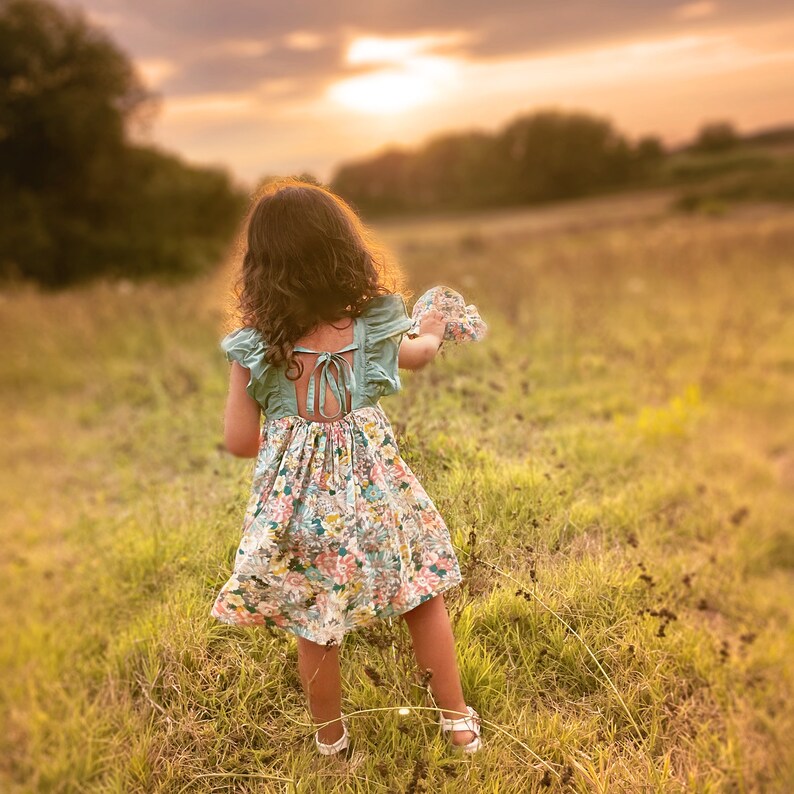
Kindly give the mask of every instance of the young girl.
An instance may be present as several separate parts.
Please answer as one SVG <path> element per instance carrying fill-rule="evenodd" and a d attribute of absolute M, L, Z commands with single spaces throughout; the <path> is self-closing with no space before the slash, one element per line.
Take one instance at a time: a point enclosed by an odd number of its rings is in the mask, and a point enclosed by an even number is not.
<path fill-rule="evenodd" d="M 438 722 L 454 744 L 471 753 L 480 748 L 480 715 L 465 703 L 456 662 L 453 634 L 442 593 L 461 583 L 461 573 L 444 520 L 399 452 L 391 425 L 378 400 L 401 389 L 398 367 L 417 371 L 433 360 L 445 334 L 445 320 L 439 311 L 427 313 L 415 338 L 404 337 L 412 324 L 402 297 L 385 287 L 386 273 L 360 219 L 346 203 L 325 188 L 292 179 L 271 184 L 253 206 L 249 220 L 239 293 L 242 326 L 222 339 L 221 346 L 232 363 L 224 429 L 225 448 L 236 456 L 256 458 L 252 488 L 232 575 L 218 594 L 210 614 L 226 624 L 279 627 L 297 636 L 299 674 L 317 730 L 314 737 L 320 754 L 331 755 L 348 748 L 348 727 L 341 710 L 339 647 L 346 633 L 380 619 L 402 615 L 409 627 L 418 666 L 432 669 L 431 689 L 441 712 Z"/>

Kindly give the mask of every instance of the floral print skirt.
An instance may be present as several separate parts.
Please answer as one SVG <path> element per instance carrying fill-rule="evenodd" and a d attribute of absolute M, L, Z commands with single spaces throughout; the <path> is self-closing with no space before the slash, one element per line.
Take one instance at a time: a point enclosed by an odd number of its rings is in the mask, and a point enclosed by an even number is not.
<path fill-rule="evenodd" d="M 292 416 L 265 420 L 240 542 L 235 554 L 233 573 L 218 594 L 210 614 L 222 622 L 235 625 L 279 627 L 320 644 L 340 644 L 346 633 L 380 619 L 404 613 L 461 582 L 461 572 L 445 522 L 398 450 L 391 425 L 380 405 L 357 408 L 341 418 L 325 423 Z"/>

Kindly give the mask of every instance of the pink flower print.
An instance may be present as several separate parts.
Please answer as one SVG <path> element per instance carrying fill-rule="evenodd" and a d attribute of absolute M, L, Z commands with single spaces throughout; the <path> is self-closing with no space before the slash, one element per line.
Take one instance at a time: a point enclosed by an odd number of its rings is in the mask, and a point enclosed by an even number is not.
<path fill-rule="evenodd" d="M 386 591 L 382 590 L 376 590 L 373 592 L 372 603 L 373 607 L 379 610 L 383 608 L 387 603 L 388 600 Z"/>
<path fill-rule="evenodd" d="M 262 615 L 257 613 L 253 613 L 244 608 L 237 610 L 234 615 L 234 622 L 239 625 L 245 626 L 262 625 L 264 622 Z"/>
<path fill-rule="evenodd" d="M 406 463 L 401 458 L 397 458 L 392 466 L 392 476 L 401 482 L 413 482 L 413 475 Z"/>
<path fill-rule="evenodd" d="M 348 552 L 342 556 L 337 556 L 337 563 L 338 567 L 334 577 L 335 584 L 344 584 L 349 581 L 357 569 L 356 558 L 352 553 Z"/>
<path fill-rule="evenodd" d="M 450 571 L 450 562 L 447 557 L 440 555 L 436 552 L 430 552 L 425 555 L 425 567 L 428 569 L 435 567 L 436 571 Z"/>
<path fill-rule="evenodd" d="M 292 514 L 293 510 L 293 500 L 291 495 L 284 495 L 270 502 L 269 511 L 272 520 L 281 523 L 286 522 Z"/>
<path fill-rule="evenodd" d="M 318 555 L 315 559 L 313 564 L 325 577 L 333 577 L 336 572 L 337 561 L 339 556 L 337 551 L 333 550 L 327 550 Z"/>
<path fill-rule="evenodd" d="M 258 613 L 265 617 L 270 617 L 278 611 L 276 607 L 272 602 L 263 600 L 258 603 L 256 608 Z"/>
<path fill-rule="evenodd" d="M 268 619 L 278 626 L 284 626 L 287 622 L 286 618 L 281 614 L 276 604 L 269 601 L 262 601 L 257 604 L 257 613 L 258 618 L 256 623 L 260 625 L 265 623 Z"/>
<path fill-rule="evenodd" d="M 420 513 L 422 526 L 426 530 L 430 530 L 438 526 L 438 517 L 428 510 L 424 510 Z"/>
<path fill-rule="evenodd" d="M 348 605 L 346 596 L 341 592 L 332 590 L 326 593 L 321 606 L 318 598 L 317 605 L 320 609 L 321 613 L 325 616 L 325 622 L 329 627 L 333 624 L 341 621 Z"/>
<path fill-rule="evenodd" d="M 290 571 L 284 578 L 284 589 L 286 593 L 293 594 L 302 595 L 304 589 L 306 585 L 306 579 L 305 574 L 297 571 Z"/>
<path fill-rule="evenodd" d="M 382 460 L 375 460 L 370 471 L 370 479 L 373 484 L 382 484 L 385 476 L 386 468 Z"/>
<path fill-rule="evenodd" d="M 413 592 L 411 585 L 406 582 L 402 582 L 397 592 L 391 600 L 391 602 L 395 610 L 400 611 L 408 605 L 408 601 Z"/>
<path fill-rule="evenodd" d="M 440 577 L 435 573 L 426 568 L 423 568 L 413 576 L 413 585 L 420 594 L 425 595 L 433 592 L 440 582 Z"/>

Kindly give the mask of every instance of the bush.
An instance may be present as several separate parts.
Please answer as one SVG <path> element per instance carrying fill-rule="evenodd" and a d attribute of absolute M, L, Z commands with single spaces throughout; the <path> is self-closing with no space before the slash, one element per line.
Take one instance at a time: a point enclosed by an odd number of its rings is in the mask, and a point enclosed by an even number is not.
<path fill-rule="evenodd" d="M 705 124 L 699 131 L 693 146 L 697 150 L 708 153 L 717 153 L 726 151 L 735 147 L 740 143 L 740 137 L 732 123 L 727 121 L 719 121 Z"/>

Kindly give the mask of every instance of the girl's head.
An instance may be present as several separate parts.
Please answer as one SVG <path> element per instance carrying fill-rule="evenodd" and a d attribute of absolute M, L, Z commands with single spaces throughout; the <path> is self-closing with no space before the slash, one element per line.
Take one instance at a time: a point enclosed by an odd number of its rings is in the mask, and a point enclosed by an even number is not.
<path fill-rule="evenodd" d="M 266 359 L 272 364 L 297 364 L 292 348 L 296 341 L 319 324 L 357 316 L 372 296 L 397 291 L 400 273 L 387 258 L 386 252 L 371 239 L 366 228 L 351 207 L 327 188 L 289 177 L 267 184 L 255 198 L 247 220 L 246 244 L 237 291 L 242 324 L 258 329 L 268 344 Z"/>

